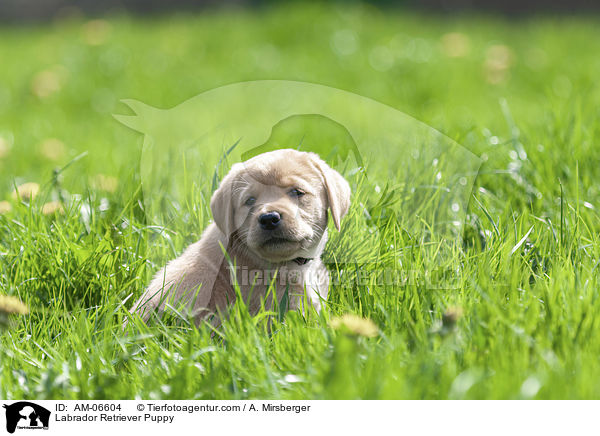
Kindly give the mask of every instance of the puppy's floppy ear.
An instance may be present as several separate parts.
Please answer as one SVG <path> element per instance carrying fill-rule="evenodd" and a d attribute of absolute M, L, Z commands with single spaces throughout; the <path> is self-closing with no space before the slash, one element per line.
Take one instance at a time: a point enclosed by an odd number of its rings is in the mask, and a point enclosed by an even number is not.
<path fill-rule="evenodd" d="M 328 205 L 331 212 L 335 227 L 339 232 L 341 225 L 341 219 L 347 214 L 350 204 L 351 191 L 349 184 L 343 176 L 335 170 L 330 167 L 315 154 L 313 157 L 323 177 L 328 199 Z"/>
<path fill-rule="evenodd" d="M 210 204 L 214 221 L 217 226 L 225 236 L 230 237 L 235 230 L 234 211 L 233 183 L 239 170 L 237 166 L 239 164 L 235 164 L 230 171 L 221 182 L 218 188 L 212 196 Z"/>

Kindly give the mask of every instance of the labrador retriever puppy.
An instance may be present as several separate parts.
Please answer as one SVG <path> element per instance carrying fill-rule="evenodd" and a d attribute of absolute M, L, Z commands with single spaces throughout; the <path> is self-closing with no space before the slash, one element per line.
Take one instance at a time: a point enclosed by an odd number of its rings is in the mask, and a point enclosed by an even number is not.
<path fill-rule="evenodd" d="M 303 301 L 310 302 L 318 312 L 322 303 L 327 297 L 329 281 L 328 273 L 320 258 L 327 239 L 328 210 L 338 231 L 342 217 L 347 213 L 350 203 L 350 187 L 346 180 L 315 154 L 288 149 L 263 153 L 243 163 L 234 164 L 211 198 L 211 206 L 214 222 L 207 227 L 200 240 L 190 245 L 181 256 L 170 262 L 154 277 L 146 291 L 132 309 L 146 321 L 154 311 L 164 311 L 166 304 L 176 307 L 187 307 L 197 324 L 210 317 L 212 324 L 217 326 L 228 305 L 236 300 L 235 283 L 239 286 L 240 294 L 252 314 L 258 313 L 263 303 L 267 309 L 272 307 L 274 297 L 280 302 L 287 289 L 289 309 L 304 309 Z"/>

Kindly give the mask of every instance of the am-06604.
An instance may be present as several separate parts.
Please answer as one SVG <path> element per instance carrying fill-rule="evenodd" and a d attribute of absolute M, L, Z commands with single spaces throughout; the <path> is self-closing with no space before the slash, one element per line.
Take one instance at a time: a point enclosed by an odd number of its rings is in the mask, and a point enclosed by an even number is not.
<path fill-rule="evenodd" d="M 80 411 L 85 412 L 92 411 L 96 412 L 97 411 L 103 412 L 106 411 L 121 411 L 122 409 L 121 404 L 105 403 L 97 403 L 93 404 L 76 404 L 73 411 Z"/>

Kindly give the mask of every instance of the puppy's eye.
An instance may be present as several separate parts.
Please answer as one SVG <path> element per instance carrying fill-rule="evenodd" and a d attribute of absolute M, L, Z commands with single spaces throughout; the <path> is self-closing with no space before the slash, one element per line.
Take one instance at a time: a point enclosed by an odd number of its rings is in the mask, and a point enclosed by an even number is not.
<path fill-rule="evenodd" d="M 256 202 L 256 198 L 254 197 L 250 197 L 245 201 L 245 205 L 250 206 L 254 205 Z"/>
<path fill-rule="evenodd" d="M 302 190 L 298 188 L 293 188 L 289 193 L 291 196 L 296 197 L 300 197 L 306 194 L 305 193 L 303 190 Z"/>

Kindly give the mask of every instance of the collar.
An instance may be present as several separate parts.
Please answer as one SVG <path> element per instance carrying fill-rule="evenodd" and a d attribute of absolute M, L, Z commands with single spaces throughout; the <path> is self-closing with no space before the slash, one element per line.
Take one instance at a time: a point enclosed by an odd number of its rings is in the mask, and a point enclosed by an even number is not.
<path fill-rule="evenodd" d="M 291 260 L 299 265 L 304 265 L 314 259 L 308 258 L 299 257 Z"/>

